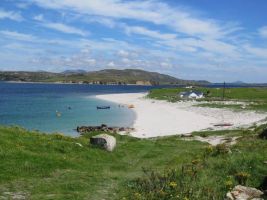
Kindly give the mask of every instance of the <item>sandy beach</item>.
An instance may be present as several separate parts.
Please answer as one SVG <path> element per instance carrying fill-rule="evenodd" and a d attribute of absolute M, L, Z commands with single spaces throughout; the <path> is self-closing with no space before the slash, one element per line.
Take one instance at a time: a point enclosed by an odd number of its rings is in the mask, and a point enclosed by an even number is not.
<path fill-rule="evenodd" d="M 135 131 L 131 133 L 132 136 L 140 138 L 148 138 L 155 137 L 172 135 L 187 134 L 196 131 L 211 129 L 217 130 L 218 129 L 231 129 L 241 127 L 248 127 L 254 123 L 258 123 L 265 119 L 267 115 L 264 113 L 258 113 L 251 111 L 242 111 L 238 112 L 226 109 L 199 107 L 194 107 L 197 103 L 193 101 L 172 103 L 164 101 L 156 100 L 145 98 L 146 94 L 144 93 L 127 93 L 123 94 L 117 94 L 97 95 L 96 98 L 121 104 L 133 104 L 134 106 L 133 111 L 136 112 L 136 118 L 133 127 Z M 230 127 L 216 127 L 213 125 L 219 123 L 230 123 L 234 125 Z"/>

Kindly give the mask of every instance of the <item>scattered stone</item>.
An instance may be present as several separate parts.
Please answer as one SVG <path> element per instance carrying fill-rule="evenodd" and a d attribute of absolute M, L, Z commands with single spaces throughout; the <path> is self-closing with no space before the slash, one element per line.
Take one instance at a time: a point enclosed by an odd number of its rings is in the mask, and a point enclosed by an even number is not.
<path fill-rule="evenodd" d="M 99 134 L 101 135 L 97 135 L 90 138 L 90 143 L 93 145 L 95 145 L 99 147 L 103 148 L 108 151 L 113 151 L 116 146 L 116 138 L 112 136 L 105 134 Z"/>
<path fill-rule="evenodd" d="M 192 137 L 192 139 L 189 138 L 187 139 L 200 141 L 202 142 L 206 142 L 213 146 L 216 146 L 220 144 L 227 144 L 225 145 L 230 146 L 236 144 L 238 138 L 241 138 L 239 137 L 234 137 L 218 136 L 209 136 L 203 137 L 199 136 L 196 136 Z"/>
<path fill-rule="evenodd" d="M 24 200 L 28 199 L 27 194 L 22 192 L 4 192 L 3 195 L 5 195 L 0 198 L 4 197 L 3 198 L 3 199 L 7 199 L 18 200 Z"/>
<path fill-rule="evenodd" d="M 193 135 L 189 133 L 190 134 L 182 134 L 179 136 L 184 137 L 193 137 Z"/>
<path fill-rule="evenodd" d="M 242 186 L 241 185 L 237 185 L 232 191 L 227 193 L 226 198 L 227 196 L 227 200 L 262 200 L 264 199 L 260 198 L 263 194 L 264 193 L 260 191 L 255 188 Z"/>

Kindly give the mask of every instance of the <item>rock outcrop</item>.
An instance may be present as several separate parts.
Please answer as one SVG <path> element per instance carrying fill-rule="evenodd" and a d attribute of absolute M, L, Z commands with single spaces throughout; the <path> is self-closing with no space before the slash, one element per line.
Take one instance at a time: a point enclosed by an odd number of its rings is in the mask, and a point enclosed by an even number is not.
<path fill-rule="evenodd" d="M 112 151 L 115 149 L 116 145 L 116 138 L 110 135 L 104 134 L 99 134 L 101 135 L 97 135 L 90 138 L 90 142 L 91 144 L 99 147 L 111 152 Z"/>
<path fill-rule="evenodd" d="M 241 185 L 237 185 L 232 191 L 227 193 L 227 200 L 264 200 L 260 197 L 264 194 L 261 191 L 254 188 L 242 186 Z"/>
<path fill-rule="evenodd" d="M 125 132 L 130 132 L 134 130 L 133 128 L 125 127 L 108 127 L 107 125 L 103 124 L 100 126 L 78 126 L 77 128 L 77 132 L 79 132 L 81 134 L 93 132 L 98 131 L 106 132 L 110 133 Z"/>

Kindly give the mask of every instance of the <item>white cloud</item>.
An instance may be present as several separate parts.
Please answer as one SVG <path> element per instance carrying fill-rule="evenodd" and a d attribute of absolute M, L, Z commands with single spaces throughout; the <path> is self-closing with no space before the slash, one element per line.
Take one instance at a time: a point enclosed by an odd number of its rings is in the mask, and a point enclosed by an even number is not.
<path fill-rule="evenodd" d="M 127 34 L 138 34 L 154 38 L 163 40 L 167 40 L 174 39 L 176 38 L 176 34 L 165 33 L 161 33 L 157 31 L 150 30 L 144 27 L 138 26 L 129 26 L 125 25 L 125 30 Z"/>
<path fill-rule="evenodd" d="M 11 39 L 24 41 L 31 42 L 35 40 L 36 39 L 33 35 L 29 34 L 20 33 L 15 31 L 2 30 L 1 29 L 0 34 Z"/>
<path fill-rule="evenodd" d="M 23 19 L 23 18 L 20 13 L 15 12 L 11 11 L 7 11 L 0 9 L 0 20 L 3 19 L 8 19 L 16 21 L 22 21 Z"/>
<path fill-rule="evenodd" d="M 83 21 L 87 23 L 96 23 L 101 24 L 105 26 L 110 28 L 114 28 L 118 23 L 114 20 L 106 17 L 92 16 L 91 15 L 88 19 L 88 17 L 82 18 Z"/>
<path fill-rule="evenodd" d="M 246 51 L 254 56 L 262 58 L 266 60 L 267 60 L 267 48 L 254 47 L 250 45 L 249 46 L 248 44 L 244 46 L 244 48 Z"/>
<path fill-rule="evenodd" d="M 181 9 L 177 7 L 171 7 L 167 4 L 159 1 L 139 1 L 141 0 L 133 1 L 111 0 L 90 0 L 92 1 L 84 0 L 78 0 L 74 1 L 66 0 L 59 1 L 49 0 L 31 0 L 39 5 L 39 6 L 59 10 L 71 10 L 78 13 L 86 15 L 93 15 L 112 18 L 117 19 L 132 19 L 142 21 L 150 22 L 157 25 L 165 25 L 169 27 L 178 32 L 185 33 L 194 36 L 205 36 L 215 38 L 219 38 L 229 33 L 229 25 L 222 25 L 217 21 L 206 18 L 193 15 L 187 11 Z"/>
<path fill-rule="evenodd" d="M 89 32 L 79 29 L 75 27 L 70 26 L 65 24 L 60 23 L 44 22 L 46 23 L 42 23 L 42 26 L 58 31 L 69 34 L 74 34 L 78 35 L 85 36 L 89 35 Z"/>
<path fill-rule="evenodd" d="M 33 17 L 33 19 L 37 21 L 44 21 L 44 19 L 43 14 L 40 14 Z"/>
<path fill-rule="evenodd" d="M 19 8 L 23 9 L 27 9 L 30 5 L 29 3 L 25 3 L 19 2 L 21 3 L 17 3 L 16 6 Z"/>
<path fill-rule="evenodd" d="M 40 22 L 41 25 L 47 28 L 48 28 L 65 33 L 72 34 L 80 35 L 82 36 L 86 36 L 90 34 L 88 31 L 85 31 L 78 28 L 61 23 L 57 23 L 46 21 L 43 15 L 44 14 L 40 14 L 35 16 L 34 15 L 33 19 Z"/>
<path fill-rule="evenodd" d="M 161 62 L 160 65 L 162 68 L 170 69 L 174 66 L 169 62 Z"/>
<path fill-rule="evenodd" d="M 267 38 L 267 26 L 264 26 L 260 28 L 259 31 L 259 35 L 264 38 Z"/>
<path fill-rule="evenodd" d="M 128 57 L 130 53 L 128 51 L 122 50 L 120 50 L 117 52 L 118 56 L 123 57 Z"/>
<path fill-rule="evenodd" d="M 114 62 L 112 61 L 108 63 L 107 66 L 107 67 L 112 68 L 116 66 Z"/>

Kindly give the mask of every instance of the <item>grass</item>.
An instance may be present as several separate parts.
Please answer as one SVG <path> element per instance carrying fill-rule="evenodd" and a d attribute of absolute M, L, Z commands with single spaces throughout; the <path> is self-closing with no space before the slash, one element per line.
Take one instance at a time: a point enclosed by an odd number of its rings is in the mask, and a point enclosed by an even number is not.
<path fill-rule="evenodd" d="M 0 197 L 10 198 L 15 195 L 22 195 L 29 199 L 124 199 L 169 199 L 170 195 L 192 189 L 197 192 L 189 199 L 204 199 L 205 190 L 210 191 L 208 195 L 215 195 L 216 199 L 221 199 L 229 188 L 226 187 L 225 182 L 232 181 L 232 185 L 237 184 L 236 174 L 248 172 L 249 176 L 246 181 L 246 185 L 257 187 L 267 173 L 267 168 L 263 161 L 267 160 L 267 142 L 259 139 L 255 136 L 262 128 L 251 131 L 243 130 L 232 132 L 217 132 L 217 134 L 228 134 L 240 135 L 244 137 L 231 150 L 233 154 L 220 154 L 215 156 L 207 153 L 208 144 L 195 141 L 183 141 L 177 136 L 154 139 L 138 139 L 125 136 L 115 135 L 118 145 L 114 152 L 110 153 L 92 146 L 88 142 L 88 137 L 72 138 L 57 134 L 48 135 L 36 132 L 30 132 L 18 127 L 0 127 Z M 144 183 L 150 177 L 152 171 L 160 178 L 164 177 L 163 186 L 167 185 L 164 198 L 151 198 L 146 195 L 151 193 Z M 182 168 L 191 166 L 194 161 L 198 163 L 197 168 L 197 178 L 192 182 L 191 177 L 180 172 Z M 176 185 L 182 175 L 185 182 L 182 186 L 183 190 L 169 190 L 169 177 Z M 216 134 L 214 131 L 205 134 Z M 76 144 L 81 143 L 83 148 Z M 173 170 L 176 174 L 170 174 Z M 145 168 L 146 174 L 142 173 Z"/>
<path fill-rule="evenodd" d="M 200 88 L 191 89 L 185 88 L 173 88 L 155 89 L 151 90 L 148 96 L 151 98 L 166 100 L 177 97 L 179 92 L 185 91 L 196 90 L 201 91 L 205 94 L 208 94 L 207 98 L 204 100 L 208 100 L 221 99 L 223 95 L 223 88 L 204 88 L 200 87 Z M 267 100 L 267 88 L 226 88 L 225 91 L 225 99 L 228 100 L 233 100 L 252 101 L 259 101 L 266 102 Z"/>
<path fill-rule="evenodd" d="M 265 165 L 264 162 L 267 158 L 267 146 L 266 141 L 259 139 L 252 131 L 242 137 L 237 144 L 228 149 L 228 147 L 224 145 L 219 145 L 215 147 L 207 146 L 205 152 L 199 152 L 196 156 L 196 158 L 189 163 L 184 163 L 183 167 L 177 167 L 174 169 L 161 173 L 151 170 L 145 170 L 143 176 L 131 182 L 128 187 L 129 192 L 126 199 L 140 199 L 144 200 L 148 199 L 153 200 L 178 200 L 193 199 L 210 200 L 225 199 L 225 194 L 235 186 L 239 184 L 259 188 L 260 184 L 263 180 L 267 173 L 266 163 Z"/>
<path fill-rule="evenodd" d="M 145 166 L 158 171 L 164 171 L 167 167 L 174 167 L 189 161 L 194 156 L 194 152 L 202 151 L 204 144 L 197 142 L 189 142 L 180 141 L 177 137 L 154 140 L 143 140 L 122 136 L 116 135 L 118 145 L 115 151 L 111 153 L 93 147 L 88 144 L 88 138 L 84 137 L 78 138 L 71 138 L 57 134 L 51 135 L 47 135 L 34 132 L 29 132 L 20 128 L 1 127 L 0 130 L 0 196 L 7 192 L 18 193 L 23 192 L 30 199 L 114 199 L 119 198 L 118 193 L 123 193 L 124 189 L 123 184 L 127 181 L 142 175 L 142 167 Z M 81 143 L 83 148 L 76 144 Z M 190 144 L 190 149 L 186 148 Z"/>
<path fill-rule="evenodd" d="M 198 99 L 198 101 L 209 101 L 196 106 L 206 107 L 219 108 L 227 108 L 237 110 L 250 110 L 263 111 L 267 111 L 267 88 L 226 88 L 225 93 L 224 100 L 231 101 L 241 101 L 249 104 L 244 108 L 242 108 L 242 104 L 225 104 L 222 100 L 223 88 L 205 88 L 199 87 L 201 88 L 196 88 L 192 90 L 202 91 L 207 96 L 203 99 Z M 178 94 L 183 91 L 188 91 L 192 89 L 180 88 L 168 88 L 164 89 L 157 89 L 151 90 L 148 96 L 149 98 L 169 101 L 170 102 L 176 102 L 181 100 Z"/>

